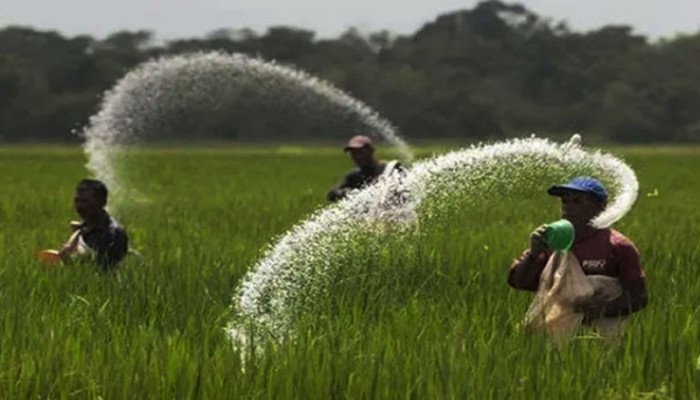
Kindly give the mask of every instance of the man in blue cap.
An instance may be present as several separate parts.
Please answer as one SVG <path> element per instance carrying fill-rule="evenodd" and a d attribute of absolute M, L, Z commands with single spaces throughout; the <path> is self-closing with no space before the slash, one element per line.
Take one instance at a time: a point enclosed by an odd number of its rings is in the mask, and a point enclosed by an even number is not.
<path fill-rule="evenodd" d="M 604 210 L 608 199 L 608 193 L 599 180 L 591 177 L 578 177 L 565 184 L 551 186 L 547 191 L 550 195 L 560 197 L 562 206 L 562 218 L 569 220 L 575 228 L 575 239 L 571 251 L 576 257 L 585 275 L 601 275 L 616 278 L 619 282 L 623 293 L 613 300 L 602 303 L 581 304 L 574 307 L 576 311 L 584 314 L 584 323 L 590 323 L 602 317 L 622 317 L 644 308 L 649 300 L 645 284 L 645 276 L 640 263 L 640 256 L 633 242 L 617 231 L 609 228 L 599 229 L 590 225 L 590 221 Z M 511 266 L 508 279 L 509 285 L 517 289 L 532 291 L 537 291 L 541 274 L 552 252 L 546 245 L 544 227 L 539 227 L 530 235 L 530 247 Z"/>

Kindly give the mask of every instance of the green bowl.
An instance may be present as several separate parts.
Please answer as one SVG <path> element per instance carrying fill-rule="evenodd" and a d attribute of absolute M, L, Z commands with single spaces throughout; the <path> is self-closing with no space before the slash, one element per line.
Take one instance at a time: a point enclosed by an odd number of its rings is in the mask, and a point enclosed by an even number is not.
<path fill-rule="evenodd" d="M 545 225 L 545 240 L 547 244 L 551 249 L 559 251 L 566 251 L 570 249 L 574 241 L 575 234 L 573 225 L 567 219 L 562 219 Z"/>

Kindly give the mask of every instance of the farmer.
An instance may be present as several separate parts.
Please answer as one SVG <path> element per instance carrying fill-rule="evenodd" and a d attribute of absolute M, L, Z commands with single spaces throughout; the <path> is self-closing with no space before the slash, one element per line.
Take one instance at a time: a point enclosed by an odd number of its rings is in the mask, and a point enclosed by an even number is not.
<path fill-rule="evenodd" d="M 404 171 L 403 167 L 396 161 L 385 162 L 375 159 L 375 151 L 372 140 L 369 136 L 359 135 L 351 138 L 344 148 L 344 151 L 349 154 L 358 169 L 352 171 L 345 176 L 346 177 L 327 194 L 328 201 L 335 202 L 344 198 L 351 191 L 355 189 L 359 189 L 372 184 L 382 175 L 387 175 L 395 171 Z"/>
<path fill-rule="evenodd" d="M 590 302 L 574 305 L 574 311 L 584 315 L 583 324 L 590 324 L 599 319 L 622 317 L 642 309 L 647 305 L 648 296 L 645 284 L 645 276 L 640 263 L 640 256 L 633 242 L 615 230 L 610 228 L 600 229 L 590 226 L 590 221 L 604 210 L 608 197 L 606 189 L 597 179 L 590 177 L 578 177 L 565 184 L 552 186 L 547 191 L 550 195 L 560 197 L 562 206 L 562 218 L 569 220 L 574 227 L 575 239 L 571 251 L 577 259 L 585 276 L 600 275 L 616 278 L 622 289 L 622 294 L 613 300 L 604 302 Z M 537 291 L 541 274 L 552 252 L 545 243 L 544 227 L 540 227 L 530 234 L 530 247 L 511 266 L 508 279 L 509 285 L 516 289 L 531 291 Z"/>
<path fill-rule="evenodd" d="M 105 185 L 101 181 L 90 179 L 84 179 L 78 183 L 74 198 L 74 204 L 75 210 L 82 220 L 70 222 L 74 232 L 70 238 L 58 253 L 61 259 L 66 261 L 75 256 L 81 255 L 90 257 L 104 270 L 112 269 L 124 258 L 128 250 L 128 238 L 125 231 L 109 214 L 105 209 L 107 203 L 108 191 Z"/>

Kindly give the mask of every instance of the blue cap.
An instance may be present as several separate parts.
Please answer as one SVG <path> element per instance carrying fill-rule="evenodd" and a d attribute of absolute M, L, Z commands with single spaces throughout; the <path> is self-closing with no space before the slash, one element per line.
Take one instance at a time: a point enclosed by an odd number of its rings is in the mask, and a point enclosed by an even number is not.
<path fill-rule="evenodd" d="M 598 200 L 603 203 L 607 203 L 608 195 L 607 191 L 601 182 L 597 179 L 590 177 L 577 177 L 565 184 L 551 186 L 547 191 L 548 194 L 555 196 L 561 196 L 568 192 L 574 191 L 577 192 L 589 193 Z"/>

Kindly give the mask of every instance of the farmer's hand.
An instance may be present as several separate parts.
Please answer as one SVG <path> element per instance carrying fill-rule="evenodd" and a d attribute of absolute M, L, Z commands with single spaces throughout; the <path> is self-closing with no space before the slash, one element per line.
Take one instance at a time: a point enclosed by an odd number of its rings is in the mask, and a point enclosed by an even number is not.
<path fill-rule="evenodd" d="M 69 239 L 64 245 L 59 252 L 59 257 L 63 260 L 65 260 L 78 250 L 79 237 L 81 233 L 79 229 L 74 231 L 74 232 Z"/>
<path fill-rule="evenodd" d="M 545 239 L 545 229 L 544 224 L 533 231 L 530 236 L 530 246 L 529 253 L 535 256 L 538 255 L 544 251 L 547 247 Z"/>
<path fill-rule="evenodd" d="M 68 245 L 64 245 L 58 252 L 58 256 L 59 256 L 61 260 L 66 261 L 74 252 L 74 250 L 70 247 Z"/>
<path fill-rule="evenodd" d="M 328 198 L 332 201 L 338 201 L 343 199 L 353 190 L 349 188 L 337 188 L 339 189 L 334 189 L 331 193 L 333 194 Z"/>

